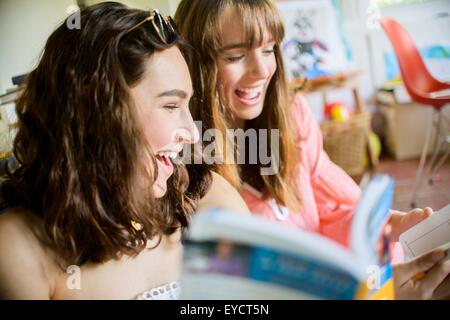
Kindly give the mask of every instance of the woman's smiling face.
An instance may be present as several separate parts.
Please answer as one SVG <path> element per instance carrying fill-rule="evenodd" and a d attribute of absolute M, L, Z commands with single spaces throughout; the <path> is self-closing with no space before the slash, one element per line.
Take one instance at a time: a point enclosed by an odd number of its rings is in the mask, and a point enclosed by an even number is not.
<path fill-rule="evenodd" d="M 187 64 L 178 47 L 171 48 L 154 54 L 147 61 L 146 72 L 140 82 L 131 89 L 131 96 L 137 108 L 138 119 L 147 141 L 156 157 L 157 167 L 157 177 L 153 186 L 155 197 L 160 198 L 166 193 L 168 178 L 173 174 L 173 165 L 171 159 L 179 154 L 186 143 L 195 143 L 200 136 L 194 123 L 188 107 L 189 101 L 193 93 L 191 80 Z"/>
<path fill-rule="evenodd" d="M 242 126 L 244 121 L 254 119 L 260 115 L 263 109 L 265 99 L 268 86 L 277 68 L 277 64 L 274 50 L 275 46 L 275 42 L 267 28 L 261 33 L 265 37 L 262 39 L 256 39 L 249 49 L 243 25 L 235 11 L 238 9 L 229 6 L 223 13 L 220 20 L 221 26 L 221 30 L 226 30 L 226 32 L 222 32 L 222 48 L 219 49 L 219 57 L 217 58 L 218 78 L 218 90 L 221 101 L 224 105 L 231 113 L 235 126 Z"/>

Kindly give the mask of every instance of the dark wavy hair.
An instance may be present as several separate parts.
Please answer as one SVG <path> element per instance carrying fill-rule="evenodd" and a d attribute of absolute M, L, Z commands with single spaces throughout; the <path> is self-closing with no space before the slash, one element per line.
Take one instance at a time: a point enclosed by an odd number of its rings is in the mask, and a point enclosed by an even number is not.
<path fill-rule="evenodd" d="M 119 3 L 107 2 L 81 9 L 81 29 L 68 30 L 65 22 L 55 30 L 48 39 L 38 66 L 27 77 L 25 89 L 17 104 L 18 129 L 14 144 L 14 154 L 19 166 L 7 175 L 7 180 L 2 184 L 1 193 L 9 207 L 17 206 L 28 209 L 43 219 L 46 233 L 55 249 L 68 263 L 81 265 L 86 262 L 103 262 L 123 254 L 136 255 L 144 249 L 148 238 L 172 234 L 179 228 L 186 227 L 199 199 L 207 190 L 212 178 L 208 172 L 197 167 L 194 172 L 196 182 L 189 184 L 189 174 L 183 165 L 177 165 L 173 175 L 168 182 L 168 191 L 162 199 L 155 199 L 151 187 L 144 190 L 138 190 L 138 185 L 152 186 L 155 181 L 157 166 L 136 119 L 136 111 L 128 90 L 139 82 L 145 71 L 145 62 L 154 53 L 177 45 L 188 61 L 189 55 L 188 47 L 176 32 L 169 35 L 170 41 L 167 45 L 160 40 L 150 23 L 145 23 L 131 32 L 126 32 L 149 16 L 149 12 L 129 8 Z"/>

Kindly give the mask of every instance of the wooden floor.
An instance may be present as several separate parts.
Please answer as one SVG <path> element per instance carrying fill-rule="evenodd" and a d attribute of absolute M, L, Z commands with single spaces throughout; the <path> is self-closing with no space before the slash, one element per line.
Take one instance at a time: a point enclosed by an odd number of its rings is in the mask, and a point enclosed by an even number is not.
<path fill-rule="evenodd" d="M 415 179 L 419 163 L 419 160 L 395 161 L 393 158 L 383 157 L 380 162 L 376 170 L 377 173 L 386 173 L 395 179 L 395 188 L 393 209 L 409 211 Z M 432 186 L 426 181 L 424 181 L 419 191 L 416 203 L 416 207 L 422 208 L 426 206 L 432 207 L 436 211 L 450 203 L 450 156 L 434 177 Z"/>

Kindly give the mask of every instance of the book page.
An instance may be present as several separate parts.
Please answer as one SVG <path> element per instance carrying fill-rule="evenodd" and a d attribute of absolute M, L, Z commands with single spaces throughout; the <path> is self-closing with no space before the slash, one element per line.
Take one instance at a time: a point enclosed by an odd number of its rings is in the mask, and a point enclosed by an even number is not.
<path fill-rule="evenodd" d="M 401 234 L 399 238 L 406 255 L 408 258 L 412 258 L 421 255 L 426 252 L 450 242 L 450 204 L 436 212 L 428 218 L 414 226 L 402 234 Z"/>

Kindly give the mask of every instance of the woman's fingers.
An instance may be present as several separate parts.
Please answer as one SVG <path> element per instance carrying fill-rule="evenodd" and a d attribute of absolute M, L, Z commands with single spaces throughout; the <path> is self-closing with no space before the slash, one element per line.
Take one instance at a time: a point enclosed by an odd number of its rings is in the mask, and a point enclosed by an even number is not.
<path fill-rule="evenodd" d="M 434 299 L 441 299 L 450 300 L 450 275 L 448 275 L 445 279 L 437 288 L 434 293 L 433 298 Z"/>
<path fill-rule="evenodd" d="M 429 270 L 426 274 L 423 279 L 417 281 L 416 286 L 420 293 L 420 299 L 431 299 L 433 296 L 436 290 L 446 278 L 450 273 L 450 260 L 446 260 L 448 261 L 441 262 L 437 264 Z"/>
<path fill-rule="evenodd" d="M 399 235 L 427 218 L 433 214 L 432 208 L 428 207 L 423 209 L 417 208 L 412 210 L 406 213 L 401 211 L 391 210 L 391 223 L 393 227 L 393 231 L 391 235 L 391 241 L 395 242 L 398 241 Z"/>
<path fill-rule="evenodd" d="M 446 300 L 450 300 L 450 275 L 447 275 L 447 279 L 446 277 L 439 286 L 434 290 L 433 299 Z"/>
<path fill-rule="evenodd" d="M 431 216 L 434 212 L 432 208 L 430 207 L 425 207 L 424 209 L 424 213 L 427 217 Z"/>
<path fill-rule="evenodd" d="M 429 270 L 436 264 L 440 261 L 445 258 L 446 252 L 445 250 L 439 248 L 433 250 L 418 257 L 408 262 L 395 265 L 394 269 L 396 280 L 397 284 L 402 285 L 416 276 Z"/>

